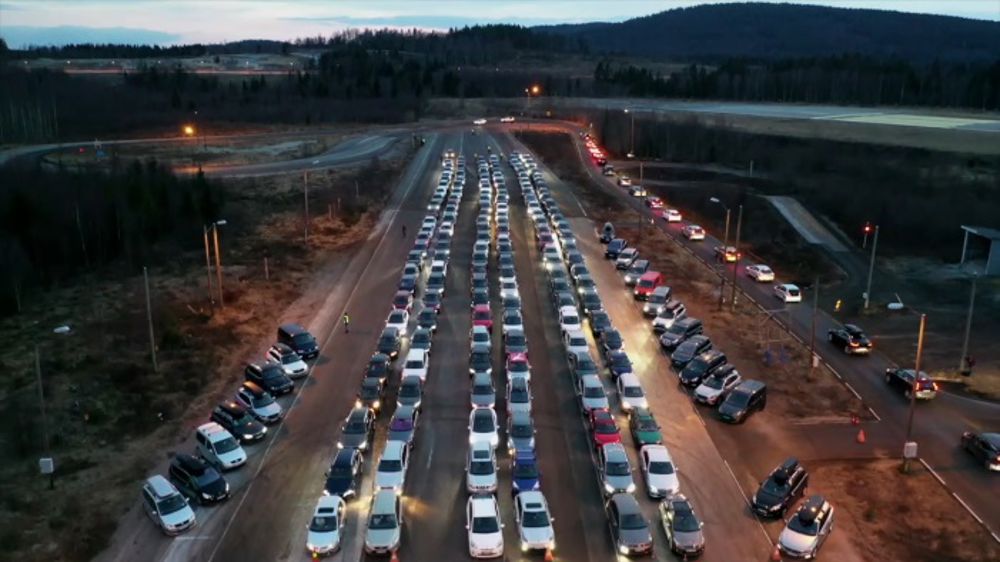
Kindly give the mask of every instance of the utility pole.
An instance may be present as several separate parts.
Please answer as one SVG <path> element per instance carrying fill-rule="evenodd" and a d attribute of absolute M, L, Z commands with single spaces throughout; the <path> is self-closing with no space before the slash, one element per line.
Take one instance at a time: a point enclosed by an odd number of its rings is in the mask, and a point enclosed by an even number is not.
<path fill-rule="evenodd" d="M 904 452 L 911 440 L 913 420 L 914 416 L 917 388 L 921 366 L 926 320 L 926 314 L 921 314 L 919 328 L 918 339 L 915 362 L 914 377 L 910 393 L 908 416 L 904 444 Z M 904 453 L 904 458 L 903 471 L 908 472 L 910 458 Z"/>
<path fill-rule="evenodd" d="M 46 457 L 45 458 L 51 461 L 52 457 L 51 455 L 50 442 L 47 421 L 47 415 L 45 406 L 44 391 L 42 380 L 40 365 L 40 356 L 37 344 L 34 349 L 35 355 L 35 363 L 36 379 L 38 388 L 39 402 L 41 418 L 44 448 Z M 54 489 L 54 469 L 49 474 L 49 490 Z"/>
<path fill-rule="evenodd" d="M 208 226 L 203 226 L 204 245 L 206 262 L 207 284 L 208 293 L 210 304 L 214 309 L 215 302 L 212 287 L 212 283 L 210 250 L 208 234 Z"/>
<path fill-rule="evenodd" d="M 147 316 L 149 332 L 151 357 L 153 369 L 154 373 L 158 371 L 153 320 L 152 318 L 151 301 L 149 287 L 147 268 L 144 266 L 143 270 Z"/>
<path fill-rule="evenodd" d="M 303 172 L 304 188 L 304 240 L 305 244 L 308 244 L 309 230 L 309 211 L 308 188 L 308 172 Z"/>
<path fill-rule="evenodd" d="M 818 305 L 820 286 L 820 281 L 819 276 L 817 276 L 814 285 L 814 294 L 811 324 L 810 353 L 810 373 L 814 372 L 818 362 L 815 350 L 816 340 L 816 329 L 818 310 Z"/>
<path fill-rule="evenodd" d="M 738 208 L 738 214 L 736 230 L 736 236 L 734 245 L 735 255 L 736 258 L 733 267 L 733 271 L 731 301 L 731 308 L 735 313 L 736 307 L 737 274 L 741 256 L 739 250 L 741 230 L 743 205 L 741 204 Z"/>
<path fill-rule="evenodd" d="M 725 219 L 724 239 L 723 250 L 728 246 L 728 241 L 730 222 L 731 209 L 722 203 L 721 200 L 716 197 L 711 197 L 709 201 L 723 206 L 726 212 Z M 723 307 L 724 300 L 725 280 L 725 274 L 724 270 L 720 276 L 720 283 L 718 305 L 718 310 L 721 311 Z M 725 263 L 723 259 L 723 264 Z"/>
<path fill-rule="evenodd" d="M 876 224 L 873 237 L 873 242 L 870 259 L 869 269 L 867 279 L 866 290 L 864 294 L 864 311 L 869 308 L 871 293 L 871 286 L 876 253 L 879 230 L 879 225 Z"/>
<path fill-rule="evenodd" d="M 215 254 L 216 269 L 219 298 L 220 307 L 224 309 L 224 293 L 222 279 L 221 257 L 220 252 L 218 234 L 218 222 L 213 224 L 213 235 Z"/>
<path fill-rule="evenodd" d="M 967 364 L 966 359 L 968 355 L 969 339 L 970 339 L 973 315 L 977 281 L 978 275 L 973 273 L 971 284 L 970 296 L 965 329 L 961 354 L 959 362 L 959 371 L 962 372 L 967 369 L 971 370 L 971 366 Z"/>

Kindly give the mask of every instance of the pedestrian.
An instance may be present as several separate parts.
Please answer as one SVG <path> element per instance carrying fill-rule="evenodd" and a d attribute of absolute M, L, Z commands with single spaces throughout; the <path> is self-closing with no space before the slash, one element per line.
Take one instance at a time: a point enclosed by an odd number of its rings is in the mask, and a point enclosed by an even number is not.
<path fill-rule="evenodd" d="M 349 315 L 346 313 L 344 313 L 343 318 L 344 329 L 345 333 L 349 333 L 349 329 L 350 319 Z"/>
<path fill-rule="evenodd" d="M 403 224 L 402 227 L 402 237 L 404 238 L 406 237 L 407 229 L 405 224 Z"/>

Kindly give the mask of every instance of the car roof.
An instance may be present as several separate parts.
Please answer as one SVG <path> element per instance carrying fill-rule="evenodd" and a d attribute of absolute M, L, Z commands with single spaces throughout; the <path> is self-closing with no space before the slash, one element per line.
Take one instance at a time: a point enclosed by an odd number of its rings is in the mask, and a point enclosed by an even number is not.
<path fill-rule="evenodd" d="M 197 431 L 204 434 L 212 440 L 224 438 L 223 433 L 227 434 L 229 433 L 216 422 L 207 422 L 197 427 Z"/>
<path fill-rule="evenodd" d="M 339 506 L 345 503 L 339 495 L 323 495 L 318 499 L 315 512 L 316 515 L 322 515 L 324 516 L 335 515 Z"/>
<path fill-rule="evenodd" d="M 491 494 L 478 494 L 470 496 L 469 502 L 472 508 L 472 517 L 494 517 L 498 515 L 497 503 L 495 497 Z"/>
<path fill-rule="evenodd" d="M 644 445 L 641 450 L 644 450 L 651 461 L 664 462 L 672 462 L 672 458 L 667 448 L 662 445 Z"/>
<path fill-rule="evenodd" d="M 474 306 L 474 311 L 479 312 L 483 311 L 490 312 L 490 308 L 489 305 L 483 304 L 478 304 Z"/>
<path fill-rule="evenodd" d="M 603 388 L 603 384 L 598 376 L 599 375 L 584 375 L 581 380 L 584 386 L 595 387 L 599 387 Z"/>
<path fill-rule="evenodd" d="M 229 400 L 221 403 L 216 407 L 232 415 L 242 415 L 246 413 L 246 409 L 242 406 L 233 400 Z"/>
<path fill-rule="evenodd" d="M 619 376 L 619 380 L 623 386 L 641 386 L 640 382 L 637 376 L 633 373 L 625 373 Z"/>
<path fill-rule="evenodd" d="M 523 491 L 519 493 L 517 497 L 524 507 L 525 511 L 542 511 L 546 509 L 546 501 L 541 491 L 530 490 L 532 491 Z"/>
<path fill-rule="evenodd" d="M 359 454 L 358 450 L 353 448 L 348 448 L 339 450 L 332 463 L 333 466 L 343 467 L 346 466 L 350 466 L 356 454 Z"/>
<path fill-rule="evenodd" d="M 278 342 L 272 345 L 272 349 L 278 352 L 282 355 L 287 355 L 295 353 L 293 349 L 285 343 Z"/>
<path fill-rule="evenodd" d="M 374 493 L 372 504 L 371 513 L 394 513 L 396 506 L 396 499 L 397 497 L 394 491 L 390 489 L 380 489 Z"/>
<path fill-rule="evenodd" d="M 175 487 L 162 475 L 157 474 L 150 477 L 146 480 L 146 485 L 157 499 L 159 499 L 175 495 L 178 493 Z"/>
<path fill-rule="evenodd" d="M 307 333 L 306 329 L 300 325 L 295 323 L 287 323 L 281 325 L 280 329 L 290 335 L 296 335 L 300 333 Z"/>
<path fill-rule="evenodd" d="M 200 473 L 208 468 L 208 466 L 206 462 L 200 458 L 189 454 L 185 454 L 181 453 L 174 456 L 173 462 L 181 466 L 185 470 L 189 472 L 195 472 Z"/>
<path fill-rule="evenodd" d="M 612 496 L 611 501 L 616 504 L 617 507 L 620 514 L 641 514 L 641 510 L 637 501 L 632 494 L 624 493 L 618 493 Z"/>
<path fill-rule="evenodd" d="M 641 279 L 650 280 L 660 276 L 661 275 L 659 272 L 655 271 L 647 271 L 639 278 Z"/>
<path fill-rule="evenodd" d="M 388 457 L 392 459 L 401 458 L 403 448 L 406 444 L 401 441 L 393 441 L 391 440 L 386 442 L 382 457 L 384 458 Z"/>
<path fill-rule="evenodd" d="M 487 382 L 492 383 L 492 376 L 485 372 L 476 372 L 473 376 L 473 385 L 479 385 L 487 383 Z"/>
<path fill-rule="evenodd" d="M 490 353 L 491 349 L 489 345 L 482 343 L 477 343 L 471 348 L 471 353 Z"/>
<path fill-rule="evenodd" d="M 560 314 L 568 314 L 579 315 L 577 310 L 576 307 L 572 306 L 564 306 L 560 308 Z"/>
<path fill-rule="evenodd" d="M 406 360 L 416 359 L 421 360 L 425 359 L 427 352 L 426 350 L 421 348 L 415 349 L 411 348 L 407 354 Z"/>
<path fill-rule="evenodd" d="M 755 392 L 758 390 L 765 388 L 766 385 L 763 382 L 749 379 L 744 379 L 737 387 L 735 390 L 738 391 Z"/>
<path fill-rule="evenodd" d="M 585 339 L 585 334 L 582 330 L 576 329 L 566 330 L 567 335 L 571 337 L 584 337 Z"/>

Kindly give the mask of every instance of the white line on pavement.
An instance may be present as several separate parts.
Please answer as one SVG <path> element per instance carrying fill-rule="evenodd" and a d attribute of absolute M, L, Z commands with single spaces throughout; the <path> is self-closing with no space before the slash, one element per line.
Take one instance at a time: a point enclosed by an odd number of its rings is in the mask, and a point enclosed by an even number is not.
<path fill-rule="evenodd" d="M 727 460 L 723 459 L 724 464 L 740 492 L 747 506 L 754 518 L 763 534 L 770 545 L 773 547 L 774 543 L 752 508 L 752 504 L 743 489 Z"/>

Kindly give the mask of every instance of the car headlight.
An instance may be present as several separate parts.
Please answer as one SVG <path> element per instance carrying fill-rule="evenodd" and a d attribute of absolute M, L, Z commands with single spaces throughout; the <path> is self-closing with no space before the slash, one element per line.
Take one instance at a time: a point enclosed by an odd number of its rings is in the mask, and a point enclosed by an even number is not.
<path fill-rule="evenodd" d="M 337 446 L 338 449 L 343 449 L 344 447 L 343 443 L 338 441 Z"/>
<path fill-rule="evenodd" d="M 606 482 L 604 484 L 604 488 L 606 492 L 610 494 L 614 493 L 615 489 L 612 485 Z"/>
<path fill-rule="evenodd" d="M 521 551 L 523 552 L 527 552 L 530 548 L 528 544 L 524 542 L 522 542 L 521 545 Z"/>
<path fill-rule="evenodd" d="M 245 440 L 252 440 L 254 437 L 254 435 L 250 434 L 243 434 L 242 437 Z"/>
<path fill-rule="evenodd" d="M 367 449 L 368 444 L 367 439 L 360 444 L 358 448 L 363 451 Z"/>
<path fill-rule="evenodd" d="M 213 498 L 213 496 L 211 494 L 205 493 L 203 492 L 201 495 L 203 499 L 208 500 L 214 499 Z"/>
<path fill-rule="evenodd" d="M 776 504 L 767 508 L 768 511 L 771 512 L 779 511 L 781 508 L 781 504 Z"/>
<path fill-rule="evenodd" d="M 380 408 L 380 402 L 379 400 L 375 400 L 373 403 L 373 407 L 376 409 Z"/>
<path fill-rule="evenodd" d="M 634 492 L 636 487 L 634 483 L 635 482 L 631 483 L 627 486 L 626 491 L 628 493 L 632 493 Z"/>
<path fill-rule="evenodd" d="M 362 402 L 360 399 L 356 399 L 354 407 L 356 408 L 360 408 L 362 406 Z"/>
<path fill-rule="evenodd" d="M 627 555 L 629 553 L 629 549 L 624 545 L 619 545 L 618 549 L 619 553 L 623 555 Z"/>

